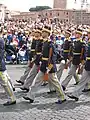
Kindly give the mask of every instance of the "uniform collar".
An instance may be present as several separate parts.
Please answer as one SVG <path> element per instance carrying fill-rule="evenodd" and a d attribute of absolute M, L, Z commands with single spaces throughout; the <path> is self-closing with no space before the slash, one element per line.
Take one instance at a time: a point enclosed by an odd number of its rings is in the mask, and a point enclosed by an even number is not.
<path fill-rule="evenodd" d="M 43 39 L 44 42 L 47 42 L 49 40 L 47 39 Z"/>
<path fill-rule="evenodd" d="M 70 38 L 66 38 L 66 40 L 70 40 Z"/>
<path fill-rule="evenodd" d="M 69 38 L 65 38 L 65 40 L 68 40 L 69 42 L 70 38 L 69 36 Z"/>
<path fill-rule="evenodd" d="M 82 42 L 82 38 L 78 38 L 78 39 L 75 40 L 78 41 Z"/>
<path fill-rule="evenodd" d="M 36 38 L 35 36 L 35 40 L 40 40 L 42 38 Z"/>

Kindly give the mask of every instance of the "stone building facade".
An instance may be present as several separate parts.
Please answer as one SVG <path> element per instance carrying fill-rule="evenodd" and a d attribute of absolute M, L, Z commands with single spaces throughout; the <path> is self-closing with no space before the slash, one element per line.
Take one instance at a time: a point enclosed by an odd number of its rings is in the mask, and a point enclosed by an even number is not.
<path fill-rule="evenodd" d="M 33 20 L 37 20 L 36 19 L 39 14 L 39 12 L 21 12 L 21 13 L 16 15 L 12 15 L 12 18 L 15 19 L 20 19 L 31 20 L 29 19 Z"/>
<path fill-rule="evenodd" d="M 67 9 L 53 8 L 55 9 L 45 10 L 44 10 L 40 12 L 23 12 L 18 15 L 12 15 L 12 18 L 17 19 L 27 19 L 31 20 L 29 19 L 36 20 L 39 15 L 41 18 L 53 19 L 56 19 L 61 22 L 64 22 L 68 24 L 72 23 L 77 24 L 86 24 L 90 25 L 90 12 L 88 12 L 85 10 L 80 11 L 82 10 L 75 10 Z"/>
<path fill-rule="evenodd" d="M 57 8 L 66 9 L 67 4 L 67 0 L 54 0 L 53 8 Z"/>
<path fill-rule="evenodd" d="M 0 4 L 0 22 L 4 22 L 5 16 L 5 14 L 6 6 L 5 6 L 2 4 Z"/>
<path fill-rule="evenodd" d="M 39 12 L 22 12 L 18 15 L 12 15 L 12 18 L 17 19 L 29 19 L 36 20 L 38 16 L 40 16 L 42 20 L 44 18 L 51 19 L 56 19 L 56 21 L 64 22 L 68 24 L 72 23 L 77 24 L 86 24 L 90 25 L 90 12 L 89 12 L 86 10 L 80 10 L 70 9 L 66 9 L 67 4 L 67 0 L 54 0 L 53 9 L 44 10 Z"/>
<path fill-rule="evenodd" d="M 71 23 L 78 24 L 89 24 L 90 26 L 90 12 L 88 12 L 85 10 L 80 11 L 82 10 L 75 10 L 67 9 L 53 8 L 55 9 L 45 10 L 41 12 L 41 16 L 43 16 L 43 18 L 47 18 L 52 19 L 56 18 L 57 20 L 61 22 L 65 22 L 69 24 Z"/>

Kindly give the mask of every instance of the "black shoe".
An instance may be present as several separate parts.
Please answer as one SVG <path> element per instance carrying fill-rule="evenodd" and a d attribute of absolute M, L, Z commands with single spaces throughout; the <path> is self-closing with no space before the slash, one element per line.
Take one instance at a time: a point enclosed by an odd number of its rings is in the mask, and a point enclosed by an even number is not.
<path fill-rule="evenodd" d="M 64 92 L 66 89 L 62 84 L 62 88 Z"/>
<path fill-rule="evenodd" d="M 68 95 L 68 97 L 75 100 L 76 101 L 78 101 L 80 99 L 72 95 Z"/>
<path fill-rule="evenodd" d="M 18 80 L 15 81 L 18 83 L 21 83 L 23 86 L 24 84 L 22 81 Z"/>
<path fill-rule="evenodd" d="M 89 92 L 90 90 L 90 89 L 86 89 L 82 90 L 82 92 Z"/>
<path fill-rule="evenodd" d="M 54 103 L 58 104 L 61 104 L 65 102 L 67 100 L 65 99 L 63 100 L 59 100 L 56 102 Z"/>
<path fill-rule="evenodd" d="M 29 92 L 29 89 L 21 87 L 19 88 L 24 91 Z"/>
<path fill-rule="evenodd" d="M 26 96 L 22 97 L 26 100 L 29 100 L 31 104 L 32 103 L 35 101 L 33 100 L 28 97 L 24 97 Z"/>
<path fill-rule="evenodd" d="M 47 81 L 45 84 L 45 82 L 40 86 L 45 86 L 49 83 Z"/>
<path fill-rule="evenodd" d="M 15 88 L 13 86 L 13 91 L 15 91 Z"/>
<path fill-rule="evenodd" d="M 56 92 L 56 90 L 51 91 L 47 92 L 49 94 L 57 93 Z"/>
<path fill-rule="evenodd" d="M 11 102 L 13 101 L 9 101 L 5 103 L 2 105 L 7 106 L 16 104 L 16 101 Z"/>
<path fill-rule="evenodd" d="M 79 82 L 77 82 L 73 85 L 78 85 Z"/>

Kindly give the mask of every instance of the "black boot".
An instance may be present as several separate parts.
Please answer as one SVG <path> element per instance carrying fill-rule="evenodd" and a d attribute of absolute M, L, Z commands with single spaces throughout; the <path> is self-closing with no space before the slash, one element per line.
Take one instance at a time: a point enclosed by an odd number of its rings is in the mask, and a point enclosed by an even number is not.
<path fill-rule="evenodd" d="M 68 95 L 68 97 L 75 100 L 76 101 L 78 101 L 80 99 L 72 95 Z"/>
<path fill-rule="evenodd" d="M 45 86 L 49 83 L 47 82 L 42 82 L 44 83 L 40 86 Z"/>
<path fill-rule="evenodd" d="M 22 97 L 26 100 L 29 100 L 31 104 L 32 103 L 35 101 L 33 100 L 28 97 L 24 97 L 26 96 Z"/>
<path fill-rule="evenodd" d="M 65 99 L 63 100 L 59 100 L 56 102 L 54 103 L 58 104 L 61 104 L 65 102 L 67 100 Z"/>
<path fill-rule="evenodd" d="M 15 91 L 15 88 L 13 86 L 13 91 Z"/>
<path fill-rule="evenodd" d="M 90 89 L 86 89 L 82 90 L 82 92 L 89 92 L 90 90 Z"/>
<path fill-rule="evenodd" d="M 77 82 L 73 85 L 78 85 L 79 82 Z"/>
<path fill-rule="evenodd" d="M 66 89 L 62 84 L 62 88 L 64 92 Z"/>
<path fill-rule="evenodd" d="M 56 92 L 56 90 L 51 91 L 47 92 L 49 94 L 57 93 Z"/>
<path fill-rule="evenodd" d="M 7 102 L 2 105 L 7 106 L 16 104 L 16 101 L 9 101 Z"/>
<path fill-rule="evenodd" d="M 15 81 L 18 83 L 21 83 L 23 86 L 24 84 L 22 81 L 18 80 Z"/>
<path fill-rule="evenodd" d="M 29 89 L 28 88 L 20 87 L 20 89 L 24 91 L 29 92 Z"/>

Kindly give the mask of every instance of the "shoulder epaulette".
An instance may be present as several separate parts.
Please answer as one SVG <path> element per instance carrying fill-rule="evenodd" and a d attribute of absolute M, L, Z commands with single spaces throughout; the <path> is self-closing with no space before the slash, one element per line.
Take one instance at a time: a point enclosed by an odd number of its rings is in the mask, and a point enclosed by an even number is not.
<path fill-rule="evenodd" d="M 49 40 L 48 38 L 48 42 L 51 42 L 50 38 Z"/>
<path fill-rule="evenodd" d="M 75 40 L 80 40 L 78 41 L 83 42 L 81 38 Z"/>
<path fill-rule="evenodd" d="M 43 39 L 43 43 L 44 42 L 48 41 L 48 39 Z"/>

